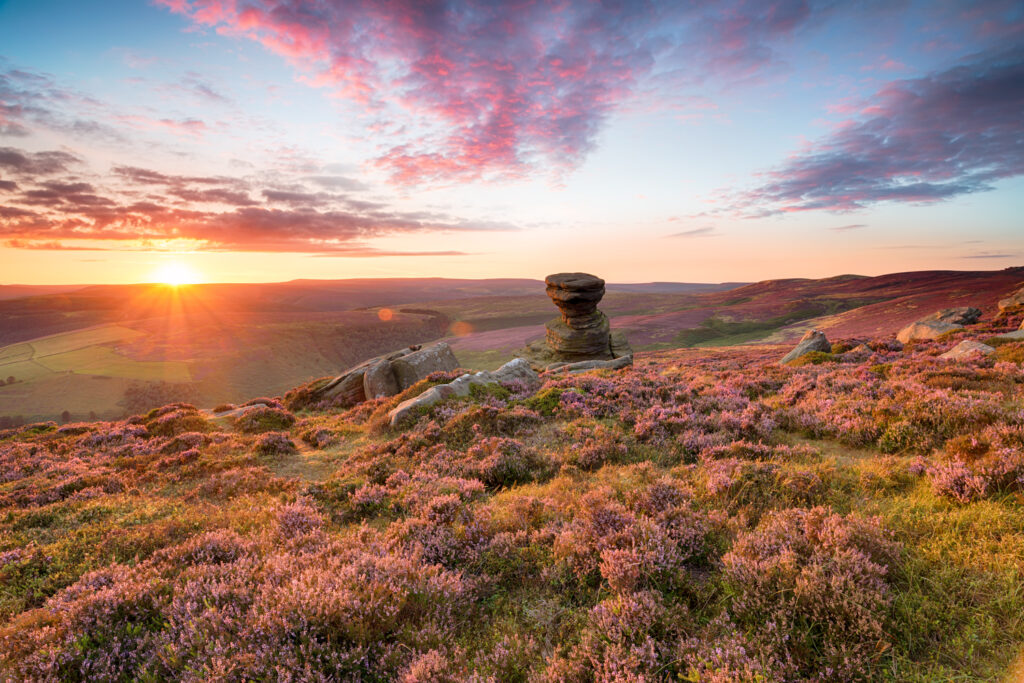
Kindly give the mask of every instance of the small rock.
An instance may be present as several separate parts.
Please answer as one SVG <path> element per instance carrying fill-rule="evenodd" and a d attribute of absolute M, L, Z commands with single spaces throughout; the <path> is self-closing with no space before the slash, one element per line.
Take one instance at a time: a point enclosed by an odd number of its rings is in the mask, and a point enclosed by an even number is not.
<path fill-rule="evenodd" d="M 961 329 L 964 329 L 962 325 L 936 320 L 923 320 L 911 324 L 902 329 L 897 335 L 897 339 L 904 344 L 914 341 L 930 340 L 935 339 L 949 332 Z"/>
<path fill-rule="evenodd" d="M 612 357 L 616 359 L 628 356 L 632 359 L 633 351 L 624 333 L 618 330 L 613 330 L 610 334 L 610 346 Z"/>
<path fill-rule="evenodd" d="M 1024 341 L 1024 326 L 1020 330 L 1011 332 L 996 336 L 995 339 L 1002 341 Z"/>
<path fill-rule="evenodd" d="M 971 355 L 978 354 L 988 355 L 995 352 L 995 348 L 983 343 L 972 340 L 963 340 L 957 345 L 945 353 L 938 357 L 945 359 L 957 360 Z"/>
<path fill-rule="evenodd" d="M 805 333 L 794 349 L 781 359 L 780 363 L 785 364 L 808 353 L 816 351 L 823 352 L 831 352 L 831 345 L 824 333 L 818 330 L 812 329 Z"/>
<path fill-rule="evenodd" d="M 440 342 L 396 359 L 391 362 L 391 367 L 401 390 L 405 390 L 434 372 L 456 370 L 459 366 L 458 362 L 449 345 L 444 342 Z"/>
<path fill-rule="evenodd" d="M 976 323 L 980 319 L 982 312 L 980 309 L 972 307 L 955 307 L 940 310 L 925 318 L 921 321 L 937 321 L 944 322 L 956 325 L 968 325 Z"/>

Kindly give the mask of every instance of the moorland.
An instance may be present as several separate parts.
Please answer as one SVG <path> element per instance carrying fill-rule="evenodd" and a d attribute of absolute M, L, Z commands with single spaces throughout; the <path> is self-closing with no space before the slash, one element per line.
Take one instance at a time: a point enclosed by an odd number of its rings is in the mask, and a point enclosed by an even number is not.
<path fill-rule="evenodd" d="M 536 387 L 515 381 L 448 398 L 391 427 L 385 417 L 397 404 L 461 373 L 437 372 L 396 396 L 344 406 L 299 407 L 285 395 L 258 398 L 229 418 L 177 402 L 116 421 L 40 422 L 0 432 L 0 674 L 13 680 L 726 681 L 927 681 L 1020 680 L 1024 660 L 1024 341 L 1001 337 L 1021 326 L 1021 313 L 999 315 L 994 302 L 1024 281 L 1020 271 L 825 281 L 782 281 L 699 295 L 696 305 L 748 311 L 760 306 L 769 338 L 789 338 L 815 319 L 833 345 L 784 365 L 778 361 L 793 343 L 706 346 L 752 333 L 751 319 L 717 314 L 718 323 L 682 328 L 691 347 L 640 350 L 629 369 L 541 374 Z M 982 309 L 981 320 L 932 339 L 897 344 L 894 328 L 939 308 L 971 304 Z M 941 356 L 965 340 L 990 342 L 993 352 L 950 359 Z M 787 321 L 785 311 L 813 308 L 819 314 Z M 796 305 L 778 292 L 808 291 Z M 601 308 L 617 310 L 614 290 Z"/>

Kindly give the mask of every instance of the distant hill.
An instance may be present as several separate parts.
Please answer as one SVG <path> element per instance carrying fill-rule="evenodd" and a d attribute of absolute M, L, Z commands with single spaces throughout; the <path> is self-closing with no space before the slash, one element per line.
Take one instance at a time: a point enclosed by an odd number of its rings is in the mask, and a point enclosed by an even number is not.
<path fill-rule="evenodd" d="M 463 366 L 495 368 L 525 343 L 543 335 L 543 323 L 557 315 L 539 279 L 421 279 L 297 280 L 283 283 L 194 285 L 175 288 L 161 285 L 104 285 L 65 289 L 29 288 L 30 296 L 0 298 L 0 416 L 51 419 L 66 411 L 77 417 L 114 417 L 145 405 L 186 399 L 204 406 L 260 395 L 274 395 L 314 377 L 332 374 L 369 357 L 410 344 L 448 337 Z M 992 316 L 997 300 L 1024 280 L 1024 268 L 995 271 L 926 271 L 870 277 L 845 275 L 821 279 L 783 279 L 749 283 L 684 283 L 610 284 L 600 307 L 638 350 L 757 343 L 788 343 L 812 326 L 825 329 L 831 338 L 885 336 L 939 308 L 972 304 Z"/>

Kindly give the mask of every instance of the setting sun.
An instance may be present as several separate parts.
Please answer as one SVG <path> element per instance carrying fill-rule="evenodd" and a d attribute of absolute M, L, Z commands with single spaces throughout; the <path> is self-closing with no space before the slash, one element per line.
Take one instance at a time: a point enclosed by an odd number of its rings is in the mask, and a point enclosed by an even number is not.
<path fill-rule="evenodd" d="M 196 271 L 186 264 L 178 262 L 170 262 L 162 265 L 153 272 L 153 281 L 173 286 L 192 284 L 196 284 L 202 282 L 202 278 Z"/>

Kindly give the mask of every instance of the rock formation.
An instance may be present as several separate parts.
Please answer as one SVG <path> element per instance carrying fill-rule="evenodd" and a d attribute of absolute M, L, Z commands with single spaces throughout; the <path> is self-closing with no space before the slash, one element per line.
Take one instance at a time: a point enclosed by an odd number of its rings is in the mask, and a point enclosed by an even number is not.
<path fill-rule="evenodd" d="M 916 341 L 931 340 L 936 339 L 949 332 L 963 329 L 963 325 L 937 320 L 924 320 L 909 324 L 897 333 L 897 339 L 904 344 Z"/>
<path fill-rule="evenodd" d="M 1000 316 L 1005 316 L 1014 315 L 1018 313 L 1024 312 L 1024 286 L 1022 286 L 1008 297 L 999 301 L 998 306 Z"/>
<path fill-rule="evenodd" d="M 956 360 L 975 354 L 989 355 L 995 352 L 995 348 L 986 344 L 972 340 L 964 340 L 948 351 L 940 355 L 939 359 Z"/>
<path fill-rule="evenodd" d="M 780 360 L 780 364 L 785 364 L 811 352 L 831 352 L 831 344 L 824 333 L 818 330 L 812 329 L 805 333 L 798 343 L 796 347 Z"/>
<path fill-rule="evenodd" d="M 944 322 L 956 325 L 968 325 L 977 323 L 983 313 L 980 309 L 972 307 L 958 307 L 940 310 L 927 317 L 922 319 L 922 321 L 937 321 Z"/>
<path fill-rule="evenodd" d="M 289 393 L 285 398 L 289 408 L 298 409 L 315 402 L 328 399 L 339 405 L 354 405 L 365 400 L 396 395 L 434 372 L 456 370 L 459 364 L 449 345 L 443 341 L 427 347 L 414 346 L 371 359 L 349 369 L 333 379 L 320 381 Z"/>
<path fill-rule="evenodd" d="M 546 323 L 546 335 L 544 344 L 534 344 L 529 347 L 528 354 L 541 365 L 553 363 L 569 363 L 585 361 L 608 361 L 621 358 L 632 358 L 632 351 L 623 333 L 611 331 L 608 319 L 597 307 L 605 292 L 605 283 L 603 279 L 584 273 L 557 273 L 544 278 L 548 295 L 559 309 L 562 316 Z"/>
<path fill-rule="evenodd" d="M 520 380 L 524 382 L 532 389 L 536 389 L 540 383 L 538 375 L 531 367 L 528 361 L 522 358 L 516 358 L 492 372 L 483 371 L 472 374 L 467 373 L 448 383 L 434 386 L 421 394 L 402 402 L 387 414 L 390 426 L 396 426 L 418 409 L 428 407 L 452 396 L 468 396 L 473 385 L 483 385 Z"/>

